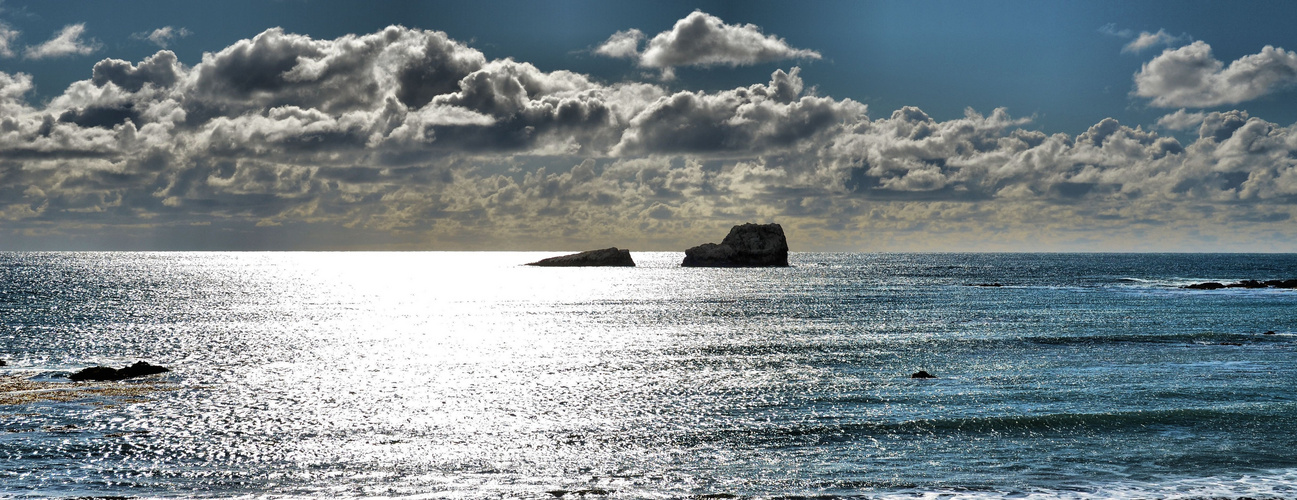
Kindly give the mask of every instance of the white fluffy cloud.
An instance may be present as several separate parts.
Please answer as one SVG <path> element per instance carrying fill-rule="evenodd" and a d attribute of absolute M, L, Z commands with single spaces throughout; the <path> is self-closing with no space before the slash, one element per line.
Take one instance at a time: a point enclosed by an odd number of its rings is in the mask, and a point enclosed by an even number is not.
<path fill-rule="evenodd" d="M 145 40 L 165 49 L 173 41 L 178 38 L 183 38 L 193 34 L 186 28 L 175 28 L 170 25 L 150 31 L 140 32 L 131 34 L 131 38 L 138 40 Z"/>
<path fill-rule="evenodd" d="M 1129 249 L 1280 249 L 1291 242 L 1291 220 L 1297 210 L 1297 130 L 1237 112 L 1175 112 L 1158 123 L 1164 128 L 1199 131 L 1189 144 L 1107 118 L 1078 136 L 1042 133 L 1001 109 L 940 121 L 911 106 L 872 119 L 864 103 L 807 94 L 799 69 L 776 70 L 767 81 L 720 91 L 675 90 L 649 83 L 603 83 L 569 71 L 543 71 L 524 61 L 492 59 L 441 32 L 393 27 L 374 33 L 323 40 L 272 29 L 209 54 L 190 67 L 166 49 L 137 62 L 105 58 L 92 66 L 91 77 L 38 104 L 31 102 L 32 77 L 0 72 L 0 238 L 8 247 L 138 247 L 143 241 L 157 248 L 590 248 L 610 245 L 669 250 L 716 238 L 736 222 L 774 220 L 784 224 L 798 250 Z"/>
<path fill-rule="evenodd" d="M 1125 45 L 1122 50 L 1123 53 L 1138 53 L 1150 48 L 1161 45 L 1166 46 L 1172 46 L 1184 42 L 1189 41 L 1189 37 L 1184 35 L 1178 36 L 1172 36 L 1163 29 L 1159 29 L 1157 32 L 1153 33 L 1145 31 L 1140 33 L 1130 42 Z"/>
<path fill-rule="evenodd" d="M 1169 49 L 1142 66 L 1141 70 L 1134 75 L 1135 85 L 1134 95 L 1151 99 L 1151 104 L 1160 107 L 1210 107 L 1235 104 L 1251 100 L 1297 85 L 1297 54 L 1267 45 L 1259 53 L 1245 56 L 1227 65 L 1213 57 L 1210 45 L 1199 40 L 1189 45 L 1173 50 Z"/>
<path fill-rule="evenodd" d="M 15 55 L 13 48 L 14 41 L 19 36 L 20 32 L 13 29 L 5 23 L 0 22 L 0 58 L 9 58 Z"/>
<path fill-rule="evenodd" d="M 695 11 L 677 22 L 672 30 L 660 33 L 649 40 L 643 51 L 639 52 L 639 44 L 646 36 L 636 29 L 616 33 L 597 48 L 595 52 L 606 56 L 632 58 L 642 67 L 666 70 L 683 66 L 741 66 L 790 59 L 818 59 L 822 56 L 814 50 L 794 48 L 782 39 L 772 35 L 766 35 L 755 25 L 727 25 L 719 18 L 700 11 Z"/>
<path fill-rule="evenodd" d="M 27 59 L 41 59 L 62 57 L 72 55 L 88 55 L 100 49 L 100 44 L 93 39 L 85 40 L 81 39 L 85 32 L 85 23 L 67 25 L 59 31 L 53 38 L 39 45 L 28 47 L 24 54 Z"/>

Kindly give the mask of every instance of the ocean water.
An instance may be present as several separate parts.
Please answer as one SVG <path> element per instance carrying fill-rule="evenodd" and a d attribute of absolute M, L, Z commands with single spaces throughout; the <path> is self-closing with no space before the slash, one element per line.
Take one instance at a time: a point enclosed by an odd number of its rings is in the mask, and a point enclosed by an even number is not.
<path fill-rule="evenodd" d="M 677 267 L 682 254 L 635 252 L 636 268 L 534 268 L 521 265 L 552 253 L 2 253 L 0 262 L 0 376 L 34 385 L 0 395 L 0 496 L 519 498 L 1295 498 L 1297 487 L 1297 290 L 1183 290 L 1177 286 L 1198 281 L 1297 278 L 1297 255 L 1093 254 L 792 254 L 789 269 L 689 269 Z M 135 381 L 77 386 L 65 377 L 90 365 L 122 366 L 138 360 L 169 366 L 173 372 Z M 931 381 L 908 378 L 917 369 L 935 374 Z"/>

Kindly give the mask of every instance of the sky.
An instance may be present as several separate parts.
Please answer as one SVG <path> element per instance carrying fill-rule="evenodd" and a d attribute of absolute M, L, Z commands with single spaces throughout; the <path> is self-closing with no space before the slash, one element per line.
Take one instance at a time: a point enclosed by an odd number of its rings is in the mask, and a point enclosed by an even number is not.
<path fill-rule="evenodd" d="M 614 246 L 643 251 L 674 251 L 723 238 L 730 226 L 746 222 L 780 222 L 794 251 L 1040 251 L 1297 252 L 1297 39 L 1295 2 L 1081 1 L 604 2 L 600 1 L 360 2 L 299 0 L 202 2 L 124 1 L 0 2 L 0 250 L 581 250 Z"/>

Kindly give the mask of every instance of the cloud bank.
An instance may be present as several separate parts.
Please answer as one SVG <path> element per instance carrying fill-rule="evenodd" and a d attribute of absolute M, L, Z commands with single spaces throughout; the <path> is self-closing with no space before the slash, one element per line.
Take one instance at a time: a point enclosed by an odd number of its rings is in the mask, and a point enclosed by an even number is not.
<path fill-rule="evenodd" d="M 911 106 L 873 117 L 864 103 L 809 94 L 797 68 L 774 71 L 768 81 L 716 92 L 681 90 L 640 82 L 605 83 L 570 71 L 543 71 L 526 62 L 492 58 L 444 33 L 393 26 L 376 33 L 323 40 L 272 29 L 209 54 L 190 67 L 166 49 L 137 62 L 107 58 L 49 102 L 31 103 L 32 77 L 0 72 L 0 239 L 7 248 L 46 248 L 580 249 L 614 245 L 646 250 L 676 250 L 714 238 L 736 222 L 773 220 L 783 223 L 796 250 L 1291 250 L 1297 189 L 1297 130 L 1234 111 L 1177 117 L 1176 126 L 1199 128 L 1190 144 L 1106 119 L 1077 136 L 1039 132 L 1001 108 L 942 122 Z M 773 56 L 739 56 L 717 49 L 662 60 L 674 64 L 727 64 Z M 758 33 L 754 27 L 717 27 L 697 12 L 675 26 L 682 33 L 699 18 L 711 33 Z"/>

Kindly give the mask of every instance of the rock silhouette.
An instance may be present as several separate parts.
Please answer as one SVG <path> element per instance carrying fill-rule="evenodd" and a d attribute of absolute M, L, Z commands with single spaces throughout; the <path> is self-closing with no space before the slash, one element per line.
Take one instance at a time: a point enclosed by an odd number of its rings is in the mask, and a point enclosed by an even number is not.
<path fill-rule="evenodd" d="M 169 368 L 153 365 L 143 361 L 140 361 L 126 367 L 119 369 L 101 366 L 89 367 L 72 374 L 69 378 L 74 381 L 115 381 L 160 373 L 169 372 Z"/>
<path fill-rule="evenodd" d="M 707 243 L 687 249 L 684 260 L 681 265 L 686 267 L 788 267 L 788 246 L 782 227 L 778 224 L 761 224 L 747 223 L 734 226 L 720 244 Z"/>
<path fill-rule="evenodd" d="M 933 379 L 938 377 L 932 375 L 924 370 L 920 370 L 909 377 L 915 379 Z"/>
<path fill-rule="evenodd" d="M 581 267 L 604 266 L 614 266 L 633 267 L 635 264 L 628 249 L 612 248 L 593 250 L 567 255 L 549 258 L 526 264 L 532 266 L 555 267 Z"/>
<path fill-rule="evenodd" d="M 1258 281 L 1249 279 L 1227 284 L 1216 282 L 1208 282 L 1188 284 L 1181 287 L 1185 289 L 1206 290 L 1213 290 L 1229 288 L 1259 289 L 1266 288 L 1271 288 L 1292 289 L 1297 288 L 1297 279 Z"/>

